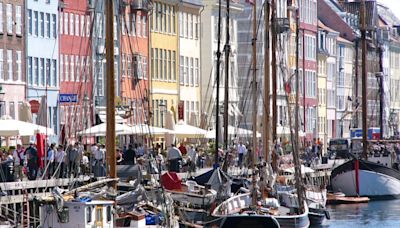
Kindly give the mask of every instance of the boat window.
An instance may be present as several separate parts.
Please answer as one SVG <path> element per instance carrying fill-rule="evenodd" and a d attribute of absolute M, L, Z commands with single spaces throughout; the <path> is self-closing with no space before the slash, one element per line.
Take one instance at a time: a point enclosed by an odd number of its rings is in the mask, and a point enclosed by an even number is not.
<path fill-rule="evenodd" d="M 112 213 L 111 206 L 107 206 L 107 222 L 110 222 L 112 218 Z"/>
<path fill-rule="evenodd" d="M 58 216 L 58 222 L 61 223 L 68 223 L 69 221 L 69 208 L 67 207 L 63 207 L 61 211 L 57 213 L 59 214 L 57 214 Z"/>
<path fill-rule="evenodd" d="M 88 224 L 92 222 L 92 208 L 93 207 L 89 206 L 87 207 L 86 208 L 86 219 L 88 220 L 86 220 Z"/>
<path fill-rule="evenodd" d="M 102 221 L 102 208 L 101 207 L 97 207 L 96 210 L 96 221 Z"/>

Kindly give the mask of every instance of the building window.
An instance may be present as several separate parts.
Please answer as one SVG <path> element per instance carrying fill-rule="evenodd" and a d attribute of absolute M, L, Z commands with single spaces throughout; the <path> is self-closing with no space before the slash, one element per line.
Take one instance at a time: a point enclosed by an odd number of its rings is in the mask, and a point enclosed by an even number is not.
<path fill-rule="evenodd" d="M 0 49 L 0 80 L 4 80 L 4 68 L 3 53 L 3 49 Z"/>
<path fill-rule="evenodd" d="M 17 79 L 18 81 L 22 81 L 22 52 L 20 51 L 16 51 L 16 56 L 17 72 Z"/>
<path fill-rule="evenodd" d="M 60 60 L 60 80 L 63 81 L 65 80 L 64 75 L 64 57 L 61 53 L 60 57 L 59 62 Z"/>
<path fill-rule="evenodd" d="M 180 84 L 183 85 L 184 85 L 184 74 L 185 76 L 184 70 L 185 66 L 184 65 L 184 57 L 182 56 L 180 56 L 180 60 L 179 62 L 180 66 L 179 70 L 181 71 L 179 71 L 180 77 Z"/>
<path fill-rule="evenodd" d="M 198 39 L 199 37 L 199 18 L 198 16 L 194 16 L 194 21 L 195 19 L 194 24 L 194 33 L 195 37 L 193 38 Z M 234 34 L 232 34 L 232 39 L 234 36 Z"/>
<path fill-rule="evenodd" d="M 180 37 L 181 37 L 185 36 L 183 34 L 183 14 L 181 11 L 179 14 L 178 22 L 179 20 L 178 24 L 179 22 L 179 33 Z"/>
<path fill-rule="evenodd" d="M 142 36 L 141 31 L 141 19 L 140 15 L 137 15 L 137 23 L 136 30 L 137 36 Z"/>
<path fill-rule="evenodd" d="M 69 81 L 69 57 L 68 55 L 64 55 L 64 59 L 65 71 L 65 81 Z"/>
<path fill-rule="evenodd" d="M 39 68 L 38 64 L 39 64 L 38 58 L 34 58 L 33 61 L 34 59 L 33 66 L 33 71 L 34 77 L 33 84 L 35 85 L 39 85 Z"/>
<path fill-rule="evenodd" d="M 154 62 L 155 60 L 154 67 L 154 76 L 157 80 L 159 78 L 158 63 L 158 48 L 155 48 L 154 51 Z"/>
<path fill-rule="evenodd" d="M 146 16 L 143 16 L 142 21 L 142 35 L 143 37 L 147 37 L 147 20 Z"/>
<path fill-rule="evenodd" d="M 193 60 L 195 59 L 191 58 L 190 59 L 190 79 L 189 77 L 190 81 L 191 82 L 189 82 L 191 86 L 194 86 L 194 62 Z"/>
<path fill-rule="evenodd" d="M 45 23 L 44 30 L 44 34 L 46 38 L 50 38 L 50 14 L 46 13 L 45 16 Z"/>
<path fill-rule="evenodd" d="M 199 59 L 197 58 L 195 58 L 194 74 L 194 80 L 195 86 L 198 86 L 199 82 Z"/>
<path fill-rule="evenodd" d="M 128 22 L 132 24 L 131 29 L 131 34 L 134 36 L 136 36 L 136 32 L 137 34 L 136 29 L 137 31 L 136 26 L 136 14 L 134 13 L 132 13 L 131 16 L 132 21 L 130 22 Z"/>
<path fill-rule="evenodd" d="M 151 77 L 152 79 L 156 78 L 154 76 L 154 53 L 155 51 L 153 47 L 151 50 L 151 54 L 150 52 L 151 56 Z"/>
<path fill-rule="evenodd" d="M 52 36 L 55 40 L 57 37 L 57 16 L 56 14 L 52 14 L 52 23 L 51 21 L 52 25 Z"/>
<path fill-rule="evenodd" d="M 80 32 L 79 34 L 79 30 L 80 26 L 79 23 L 80 19 L 79 21 L 79 15 L 77 14 L 75 14 L 75 36 L 79 36 Z"/>
<path fill-rule="evenodd" d="M 2 35 L 3 31 L 3 3 L 0 3 L 0 32 Z"/>
<path fill-rule="evenodd" d="M 46 59 L 45 64 L 46 81 L 46 85 L 49 86 L 51 85 L 51 74 L 50 76 L 51 71 L 49 70 L 51 70 L 51 66 L 50 66 L 51 64 L 50 59 Z"/>
<path fill-rule="evenodd" d="M 7 60 L 8 76 L 8 80 L 13 80 L 13 65 L 12 50 L 7 50 Z"/>
<path fill-rule="evenodd" d="M 188 80 L 189 74 L 189 57 L 185 57 L 185 61 L 184 64 L 185 68 L 184 73 L 184 78 L 185 78 L 184 80 L 186 86 L 189 82 L 189 78 Z"/>
<path fill-rule="evenodd" d="M 74 34 L 74 14 L 72 13 L 70 13 L 70 24 L 69 31 L 69 35 L 73 36 Z"/>
<path fill-rule="evenodd" d="M 75 63 L 75 59 L 74 55 L 71 55 L 70 58 L 70 81 L 74 82 L 75 80 L 75 70 L 76 72 Z"/>
<path fill-rule="evenodd" d="M 13 120 L 14 118 L 15 120 L 15 103 L 13 102 L 9 102 L 9 114 Z"/>
<path fill-rule="evenodd" d="M 32 85 L 33 79 L 32 64 L 33 64 L 32 61 L 32 57 L 28 57 L 28 77 L 27 81 L 28 79 L 28 84 L 31 85 Z"/>
<path fill-rule="evenodd" d="M 167 50 L 164 49 L 164 66 L 163 70 L 164 68 L 163 72 L 164 80 L 167 80 Z"/>
<path fill-rule="evenodd" d="M 33 34 L 36 36 L 38 36 L 38 13 L 39 12 L 35 11 L 33 13 Z"/>
<path fill-rule="evenodd" d="M 64 21 L 64 14 L 65 13 L 61 12 L 59 14 L 59 30 L 60 34 L 64 34 L 63 28 L 64 30 L 64 23 L 63 25 Z"/>
<path fill-rule="evenodd" d="M 167 69 L 168 67 L 167 71 L 167 75 L 168 75 L 167 79 L 170 81 L 172 80 L 171 67 L 172 69 L 171 62 L 171 56 L 172 58 L 171 54 L 171 50 L 168 50 L 167 55 L 167 59 L 168 63 L 166 64 L 168 64 Z"/>
<path fill-rule="evenodd" d="M 143 63 L 143 78 L 146 79 L 147 79 L 147 59 L 144 55 L 142 59 Z"/>
<path fill-rule="evenodd" d="M 12 6 L 11 4 L 7 4 L 6 7 L 7 24 L 7 34 L 12 35 L 13 31 L 13 25 L 12 10 Z"/>
<path fill-rule="evenodd" d="M 176 81 L 176 74 L 175 70 L 176 64 L 176 53 L 174 50 L 172 53 L 172 66 L 171 71 L 172 69 L 172 75 L 173 81 Z"/>
<path fill-rule="evenodd" d="M 80 15 L 80 33 L 81 37 L 84 37 L 85 35 L 85 30 L 84 32 L 85 26 L 85 17 L 84 15 Z"/>
<path fill-rule="evenodd" d="M 39 33 L 40 37 L 44 37 L 44 19 L 45 21 L 44 15 L 46 15 L 42 12 L 40 13 L 39 24 Z"/>
<path fill-rule="evenodd" d="M 67 35 L 69 34 L 69 28 L 68 30 L 69 24 L 69 14 L 66 12 L 64 12 L 64 34 Z"/>
<path fill-rule="evenodd" d="M 193 39 L 193 16 L 192 14 L 188 14 L 188 26 L 189 30 L 188 32 L 189 34 L 189 38 L 192 39 Z"/>
<path fill-rule="evenodd" d="M 16 34 L 20 36 L 21 34 L 22 36 L 22 21 L 21 6 L 17 5 L 16 8 L 16 19 L 15 23 L 16 27 Z"/>
<path fill-rule="evenodd" d="M 46 82 L 44 81 L 46 80 L 45 75 L 45 62 L 44 58 L 40 58 L 40 78 L 41 82 L 40 80 L 40 85 L 44 86 Z"/>

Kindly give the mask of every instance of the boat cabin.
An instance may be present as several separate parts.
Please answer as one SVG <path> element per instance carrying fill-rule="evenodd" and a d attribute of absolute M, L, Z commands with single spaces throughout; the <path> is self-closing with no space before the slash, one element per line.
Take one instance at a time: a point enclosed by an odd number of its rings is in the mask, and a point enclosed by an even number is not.
<path fill-rule="evenodd" d="M 66 201 L 61 212 L 58 212 L 55 206 L 47 204 L 41 206 L 40 211 L 40 221 L 41 227 L 46 228 L 89 228 L 93 227 L 112 228 L 114 223 L 113 214 L 113 206 L 114 202 L 112 201 L 93 200 L 89 202 L 84 202 Z"/>

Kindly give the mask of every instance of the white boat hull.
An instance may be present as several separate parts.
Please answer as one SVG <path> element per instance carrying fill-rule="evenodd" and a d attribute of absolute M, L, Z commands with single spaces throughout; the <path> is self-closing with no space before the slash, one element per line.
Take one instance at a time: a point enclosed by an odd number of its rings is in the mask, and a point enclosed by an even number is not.
<path fill-rule="evenodd" d="M 331 183 L 334 191 L 343 193 L 347 196 L 363 196 L 371 198 L 396 198 L 400 197 L 400 173 L 399 171 L 377 163 L 369 161 L 352 159 L 339 166 L 332 170 L 331 175 Z"/>
<path fill-rule="evenodd" d="M 384 174 L 372 171 L 364 170 L 359 170 L 359 194 L 357 194 L 356 185 L 356 174 L 354 170 L 343 172 L 332 178 L 332 186 L 334 191 L 338 191 L 342 192 L 347 196 L 362 196 L 375 197 L 396 196 L 400 196 L 400 180 Z"/>

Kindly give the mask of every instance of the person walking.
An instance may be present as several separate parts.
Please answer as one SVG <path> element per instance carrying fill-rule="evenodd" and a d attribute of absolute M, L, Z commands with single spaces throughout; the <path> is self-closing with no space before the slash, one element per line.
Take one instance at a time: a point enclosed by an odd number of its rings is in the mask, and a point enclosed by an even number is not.
<path fill-rule="evenodd" d="M 167 154 L 167 158 L 169 165 L 169 171 L 178 172 L 180 171 L 179 165 L 179 161 L 183 160 L 182 159 L 182 156 L 181 151 L 174 145 L 176 144 L 171 144 L 171 148 L 169 149 Z"/>
<path fill-rule="evenodd" d="M 132 144 L 129 144 L 128 148 L 124 154 L 124 160 L 126 165 L 134 165 L 135 163 L 136 150 L 134 149 Z"/>
<path fill-rule="evenodd" d="M 196 168 L 197 154 L 195 150 L 193 145 L 192 145 L 189 150 L 188 153 L 189 172 L 196 172 Z"/>
<path fill-rule="evenodd" d="M 241 169 L 242 165 L 244 156 L 247 154 L 247 149 L 245 145 L 241 142 L 240 142 L 238 146 L 238 156 L 239 156 L 238 161 L 238 165 Z"/>
<path fill-rule="evenodd" d="M 24 151 L 22 148 L 21 144 L 18 144 L 16 148 L 13 152 L 14 166 L 14 179 L 17 180 L 22 180 L 23 178 L 23 174 L 22 170 L 24 166 L 24 161 L 25 157 L 24 155 Z"/>
<path fill-rule="evenodd" d="M 72 174 L 75 178 L 77 174 L 77 167 L 76 163 L 78 155 L 78 145 L 76 142 L 75 145 L 69 151 L 68 155 L 68 159 L 69 165 L 68 163 L 69 170 L 68 177 L 71 177 Z"/>
<path fill-rule="evenodd" d="M 27 157 L 28 176 L 28 179 L 31 180 L 36 180 L 38 169 L 38 154 L 33 141 L 31 141 L 29 147 L 26 149 L 25 154 Z"/>
<path fill-rule="evenodd" d="M 54 172 L 54 168 L 55 154 L 55 145 L 56 144 L 52 143 L 49 148 L 47 153 L 48 171 L 47 169 L 48 179 L 50 179 L 51 178 Z"/>
<path fill-rule="evenodd" d="M 65 153 L 64 149 L 62 145 L 59 145 L 57 149 L 57 152 L 55 158 L 56 166 L 55 164 L 56 169 L 58 168 L 57 176 L 60 178 L 64 178 L 65 176 L 64 172 L 65 166 Z"/>

